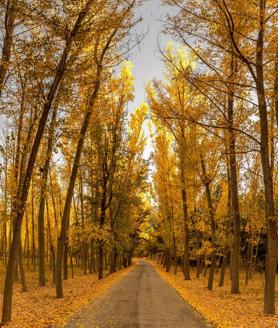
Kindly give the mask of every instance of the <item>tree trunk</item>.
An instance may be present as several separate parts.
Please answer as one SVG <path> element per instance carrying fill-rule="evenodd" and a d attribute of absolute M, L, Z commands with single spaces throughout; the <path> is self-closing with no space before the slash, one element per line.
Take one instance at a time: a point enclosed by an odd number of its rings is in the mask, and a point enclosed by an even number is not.
<path fill-rule="evenodd" d="M 227 262 L 228 250 L 229 249 L 224 249 L 224 253 L 223 255 L 221 269 L 220 273 L 219 282 L 218 286 L 220 287 L 224 286 L 225 274 Z"/>
<path fill-rule="evenodd" d="M 105 178 L 103 182 L 103 188 L 101 202 L 101 212 L 100 216 L 99 225 L 100 229 L 102 228 L 105 222 L 106 213 L 107 191 L 107 179 Z M 104 262 L 104 243 L 101 239 L 99 242 L 99 262 L 98 269 L 98 279 L 102 279 L 103 278 Z"/>
<path fill-rule="evenodd" d="M 171 266 L 171 252 L 170 248 L 167 248 L 166 251 L 166 267 L 165 265 L 166 272 L 170 272 Z"/>
<path fill-rule="evenodd" d="M 46 282 L 45 271 L 45 249 L 44 226 L 45 204 L 46 197 L 46 193 L 47 181 L 49 170 L 52 152 L 53 145 L 54 131 L 56 121 L 57 109 L 56 105 L 53 110 L 49 131 L 47 149 L 46 153 L 46 157 L 42 173 L 41 189 L 40 194 L 40 199 L 38 217 L 38 247 L 39 269 L 39 286 L 45 286 Z"/>
<path fill-rule="evenodd" d="M 116 272 L 116 265 L 118 257 L 117 248 L 114 246 L 112 249 L 111 253 L 110 268 L 110 272 L 111 274 L 115 272 Z"/>
<path fill-rule="evenodd" d="M 68 279 L 68 247 L 66 243 L 64 253 L 63 268 L 63 279 L 66 280 Z"/>
<path fill-rule="evenodd" d="M 99 249 L 98 264 L 98 279 L 102 279 L 103 278 L 104 266 L 104 245 L 103 241 L 100 241 L 99 244 L 98 251 Z"/>
<path fill-rule="evenodd" d="M 233 129 L 234 125 L 234 95 L 233 84 L 230 86 L 228 96 L 228 106 L 227 110 L 228 122 L 228 152 L 230 180 L 231 202 L 231 211 L 233 230 L 232 250 L 231 255 L 231 294 L 237 294 L 240 292 L 239 285 L 239 278 L 240 256 L 240 213 L 239 208 L 238 185 L 237 167 L 236 150 L 236 141 L 234 131 Z M 235 61 L 233 57 L 231 60 L 231 75 L 232 77 L 235 71 Z"/>
<path fill-rule="evenodd" d="M 6 3 L 5 22 L 4 20 L 5 28 L 5 34 L 2 47 L 2 56 L 0 66 L 0 97 L 1 97 L 8 69 L 9 68 L 11 52 L 13 40 L 13 36 L 15 24 L 16 12 L 16 5 L 17 1 L 15 0 L 7 0 Z"/>
<path fill-rule="evenodd" d="M 211 263 L 209 273 L 208 286 L 208 290 L 212 290 L 213 286 L 214 274 L 216 263 L 216 238 L 215 234 L 216 230 L 215 217 L 213 203 L 211 195 L 210 185 L 210 181 L 207 175 L 206 169 L 205 162 L 202 155 L 200 157 L 201 162 L 202 174 L 202 180 L 205 186 L 206 195 L 209 212 L 211 231 L 211 242 L 213 250 L 211 257 Z"/>
<path fill-rule="evenodd" d="M 187 200 L 186 191 L 183 187 L 182 192 L 183 214 L 184 220 L 184 252 L 183 269 L 184 279 L 186 280 L 190 280 L 190 265 L 189 246 L 189 229 L 188 224 L 189 218 L 187 204 Z"/>
<path fill-rule="evenodd" d="M 177 275 L 178 265 L 178 258 L 179 257 L 175 256 L 174 261 L 174 271 L 175 275 Z"/>
<path fill-rule="evenodd" d="M 274 88 L 274 108 L 276 119 L 276 126 L 278 129 L 278 43 L 277 41 L 276 54 L 274 70 L 275 68 Z"/>
<path fill-rule="evenodd" d="M 25 274 L 23 262 L 23 258 L 22 249 L 21 242 L 19 248 L 18 260 L 20 273 L 22 288 L 22 292 L 27 292 L 27 286 Z"/>
<path fill-rule="evenodd" d="M 71 276 L 73 280 L 74 277 L 74 269 L 73 260 L 73 256 L 69 251 L 68 253 L 69 253 L 70 260 L 71 272 Z"/>
<path fill-rule="evenodd" d="M 180 157 L 180 172 L 181 184 L 182 206 L 183 211 L 184 231 L 184 252 L 183 269 L 184 279 L 186 280 L 190 280 L 190 265 L 189 244 L 189 229 L 188 225 L 189 223 L 189 219 L 187 203 L 186 184 L 184 171 L 185 163 L 184 154 L 185 150 L 184 141 L 180 147 L 179 155 Z"/>
<path fill-rule="evenodd" d="M 260 126 L 260 151 L 263 175 L 266 212 L 267 242 L 267 249 L 265 267 L 265 278 L 264 301 L 264 312 L 267 314 L 275 314 L 275 280 L 277 264 L 278 248 L 278 241 L 276 215 L 275 210 L 273 186 L 273 178 L 270 165 L 269 140 L 268 117 L 264 82 L 264 65 L 263 61 L 264 51 L 265 14 L 266 6 L 266 0 L 260 0 L 260 24 L 257 42 L 256 61 L 256 86 L 259 106 Z"/>
<path fill-rule="evenodd" d="M 51 250 L 52 266 L 52 281 L 55 285 L 56 275 L 55 276 L 56 269 L 56 263 L 55 250 L 53 245 L 51 245 L 50 252 Z"/>
<path fill-rule="evenodd" d="M 32 230 L 31 228 L 32 236 L 31 234 L 32 242 L 32 256 L 33 272 L 37 271 L 36 270 L 36 251 L 35 234 L 35 212 L 34 197 L 34 193 L 33 178 L 31 181 L 31 219 Z"/>

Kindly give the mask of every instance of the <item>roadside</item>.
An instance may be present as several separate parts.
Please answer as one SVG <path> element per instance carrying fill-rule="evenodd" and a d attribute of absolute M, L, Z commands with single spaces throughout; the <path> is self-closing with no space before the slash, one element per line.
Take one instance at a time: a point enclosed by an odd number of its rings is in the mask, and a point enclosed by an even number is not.
<path fill-rule="evenodd" d="M 244 275 L 242 272 L 241 287 L 241 295 L 231 295 L 227 273 L 225 285 L 221 288 L 217 286 L 218 280 L 218 276 L 215 277 L 215 287 L 213 291 L 209 291 L 206 287 L 207 279 L 203 276 L 198 279 L 195 278 L 195 273 L 192 272 L 192 279 L 189 281 L 185 281 L 181 272 L 176 275 L 172 272 L 166 273 L 163 267 L 154 261 L 150 261 L 151 264 L 163 279 L 177 290 L 180 295 L 209 322 L 220 328 L 274 328 L 278 327 L 278 315 L 263 315 L 263 289 L 262 278 L 260 274 L 254 275 L 254 278 L 250 281 L 248 286 L 244 286 Z M 276 296 L 276 314 L 278 311 L 278 299 Z"/>
<path fill-rule="evenodd" d="M 66 324 L 70 316 L 107 291 L 112 286 L 125 277 L 130 271 L 134 269 L 134 266 L 119 271 L 111 275 L 107 275 L 104 279 L 98 280 L 96 275 L 76 275 L 76 277 L 64 281 L 64 298 L 60 299 L 55 298 L 55 287 L 51 282 L 45 287 L 37 288 L 37 279 L 30 284 L 29 291 L 25 293 L 21 293 L 21 288 L 19 283 L 16 284 L 14 292 L 13 303 L 13 312 L 12 321 L 5 327 L 12 328 L 43 328 L 60 327 Z M 2 309 L 2 298 L 0 304 Z"/>

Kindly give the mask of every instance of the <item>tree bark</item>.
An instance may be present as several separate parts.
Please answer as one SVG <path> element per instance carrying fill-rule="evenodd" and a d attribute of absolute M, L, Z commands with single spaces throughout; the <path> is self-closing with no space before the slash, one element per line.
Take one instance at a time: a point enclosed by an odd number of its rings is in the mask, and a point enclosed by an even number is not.
<path fill-rule="evenodd" d="M 267 314 L 275 314 L 275 280 L 277 264 L 278 246 L 277 223 L 274 200 L 273 183 L 273 178 L 270 164 L 269 141 L 269 136 L 268 117 L 264 81 L 264 65 L 263 61 L 264 53 L 265 12 L 266 8 L 266 0 L 260 0 L 260 22 L 256 50 L 256 86 L 258 99 L 260 122 L 260 149 L 264 186 L 264 190 L 266 206 L 267 247 L 265 267 L 265 278 L 264 301 L 264 312 Z"/>
<path fill-rule="evenodd" d="M 0 97 L 1 97 L 4 85 L 10 62 L 11 51 L 12 47 L 13 40 L 13 36 L 15 24 L 16 10 L 16 5 L 17 1 L 15 0 L 7 0 L 6 3 L 5 22 L 4 20 L 5 28 L 5 34 L 3 42 L 2 52 L 2 56 L 0 66 Z"/>
<path fill-rule="evenodd" d="M 184 161 L 184 155 L 185 147 L 182 145 L 180 145 L 181 148 L 179 153 L 180 157 L 180 172 L 181 184 L 182 206 L 183 211 L 184 229 L 184 252 L 183 269 L 184 279 L 186 280 L 190 280 L 190 264 L 189 245 L 189 229 L 188 225 L 189 221 L 189 217 L 187 203 L 186 185 L 184 169 L 185 164 Z"/>
<path fill-rule="evenodd" d="M 211 242 L 213 249 L 213 251 L 211 255 L 211 263 L 209 272 L 208 285 L 207 284 L 208 290 L 212 290 L 213 286 L 214 274 L 216 263 L 216 239 L 215 232 L 216 234 L 215 214 L 212 198 L 211 196 L 210 183 L 209 179 L 207 175 L 205 162 L 202 155 L 201 156 L 200 160 L 201 158 L 202 178 L 203 182 L 205 186 L 207 202 L 209 212 L 211 231 Z"/>
<path fill-rule="evenodd" d="M 104 264 L 104 241 L 100 240 L 99 243 L 99 256 L 98 261 L 99 259 L 98 270 L 98 279 L 102 279 L 103 278 Z M 102 198 L 101 203 L 101 212 L 99 225 L 101 229 L 102 228 L 105 222 L 106 213 L 106 181 L 104 181 Z"/>
<path fill-rule="evenodd" d="M 225 248 L 222 260 L 221 270 L 220 273 L 219 282 L 218 286 L 220 287 L 224 286 L 225 274 L 227 262 L 228 250 L 226 249 Z"/>
<path fill-rule="evenodd" d="M 21 242 L 20 242 L 18 258 L 19 267 L 21 280 L 22 288 L 22 292 L 27 292 L 27 286 L 25 274 L 23 262 L 23 256 Z"/>
<path fill-rule="evenodd" d="M 236 153 L 236 140 L 234 130 L 234 84 L 232 83 L 228 87 L 228 104 L 227 108 L 228 126 L 228 155 L 229 169 L 230 177 L 229 175 L 231 198 L 231 211 L 233 231 L 232 249 L 231 256 L 231 293 L 236 294 L 240 293 L 239 282 L 240 252 L 240 212 L 239 207 L 238 184 L 237 164 Z M 234 56 L 232 56 L 231 60 L 230 77 L 233 83 L 233 77 L 236 70 L 235 65 L 236 65 Z"/>
<path fill-rule="evenodd" d="M 46 282 L 45 271 L 45 252 L 44 223 L 45 209 L 46 193 L 47 181 L 49 170 L 52 152 L 55 126 L 56 120 L 57 110 L 57 106 L 54 106 L 53 112 L 50 124 L 49 131 L 47 149 L 46 153 L 46 157 L 44 165 L 42 169 L 42 179 L 41 184 L 40 199 L 38 217 L 38 248 L 39 270 L 39 286 L 45 286 Z"/>

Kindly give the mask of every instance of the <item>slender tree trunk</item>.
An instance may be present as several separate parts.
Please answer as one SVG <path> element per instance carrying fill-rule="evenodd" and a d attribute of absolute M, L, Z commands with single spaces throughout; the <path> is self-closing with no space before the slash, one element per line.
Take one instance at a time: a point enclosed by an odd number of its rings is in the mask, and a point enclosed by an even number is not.
<path fill-rule="evenodd" d="M 251 271 L 252 269 L 253 253 L 253 246 L 252 242 L 249 241 L 248 244 L 247 256 L 246 260 L 246 264 L 245 281 L 245 285 L 247 285 L 249 280 Z"/>
<path fill-rule="evenodd" d="M 97 271 L 97 263 L 95 251 L 95 246 L 93 246 L 92 253 L 92 269 L 95 274 Z"/>
<path fill-rule="evenodd" d="M 210 185 L 210 181 L 207 175 L 205 163 L 202 154 L 200 160 L 201 158 L 202 178 L 203 182 L 205 186 L 207 202 L 208 207 L 209 211 L 210 220 L 211 232 L 211 242 L 213 250 L 212 254 L 211 255 L 211 263 L 209 273 L 208 286 L 208 290 L 212 290 L 213 286 L 214 274 L 216 263 L 216 235 L 215 237 L 216 230 L 215 217 L 213 203 L 211 195 Z"/>
<path fill-rule="evenodd" d="M 20 242 L 19 250 L 18 259 L 20 274 L 21 279 L 22 289 L 23 292 L 27 292 L 27 286 L 25 274 L 23 262 L 23 256 L 21 243 Z"/>
<path fill-rule="evenodd" d="M 177 275 L 178 263 L 178 258 L 179 257 L 175 256 L 174 261 L 174 271 L 175 275 Z"/>
<path fill-rule="evenodd" d="M 220 273 L 218 286 L 220 287 L 224 286 L 225 275 L 227 260 L 227 256 L 225 252 L 225 251 L 224 249 L 224 253 L 223 255 L 221 269 Z"/>
<path fill-rule="evenodd" d="M 258 253 L 258 247 L 259 247 L 258 243 L 257 243 L 255 251 L 255 254 L 252 265 L 252 275 L 254 272 L 254 270 L 256 266 Z"/>
<path fill-rule="evenodd" d="M 266 211 L 267 243 L 267 248 L 265 268 L 265 279 L 264 302 L 264 312 L 268 314 L 275 314 L 275 279 L 277 266 L 278 246 L 277 224 L 274 200 L 273 183 L 273 178 L 270 163 L 269 140 L 268 114 L 267 110 L 264 80 L 264 64 L 263 60 L 264 54 L 264 43 L 265 21 L 266 0 L 260 0 L 260 24 L 257 42 L 256 61 L 256 86 L 259 106 L 260 126 L 260 151 L 263 175 Z"/>
<path fill-rule="evenodd" d="M 234 128 L 234 85 L 233 83 L 229 85 L 228 96 L 228 104 L 227 108 L 228 124 L 228 154 L 229 164 L 231 200 L 231 212 L 233 228 L 232 253 L 231 251 L 231 294 L 237 294 L 240 292 L 239 283 L 240 251 L 240 213 L 239 208 L 238 185 L 237 167 L 236 150 L 236 140 L 233 128 Z M 235 60 L 232 56 L 231 61 L 231 78 L 233 81 L 234 72 L 236 71 L 235 64 L 236 66 Z"/>
<path fill-rule="evenodd" d="M 185 166 L 185 141 L 182 139 L 180 146 L 179 157 L 180 155 L 180 173 L 181 185 L 182 207 L 183 211 L 184 231 L 184 252 L 183 269 L 184 279 L 186 280 L 190 280 L 190 265 L 189 244 L 189 217 L 187 203 L 186 184 L 184 168 Z M 182 132 L 183 139 L 184 137 L 183 135 L 184 131 L 182 131 Z"/>
<path fill-rule="evenodd" d="M 196 270 L 196 278 L 198 279 L 200 277 L 200 273 L 201 261 L 201 257 L 199 256 L 197 257 Z"/>
<path fill-rule="evenodd" d="M 34 187 L 33 178 L 31 181 L 31 214 L 32 234 L 31 236 L 32 240 L 32 258 L 33 270 L 35 273 L 36 269 L 36 251 L 35 234 L 35 212 L 34 195 Z"/>
<path fill-rule="evenodd" d="M 275 68 L 274 88 L 274 108 L 276 119 L 276 128 L 278 128 L 278 43 L 277 41 L 276 54 L 274 70 Z"/>
<path fill-rule="evenodd" d="M 187 197 L 185 188 L 183 188 L 182 191 L 182 196 L 184 224 L 184 252 L 183 269 L 184 279 L 186 280 L 190 280 L 190 265 L 189 246 L 189 229 L 188 224 L 189 218 L 187 204 Z"/>
<path fill-rule="evenodd" d="M 13 36 L 15 24 L 16 12 L 16 5 L 17 1 L 15 0 L 7 0 L 6 3 L 6 8 L 4 24 L 5 26 L 5 33 L 2 48 L 2 56 L 0 66 L 0 97 L 1 97 L 4 85 L 10 62 L 11 53 L 13 40 Z"/>
<path fill-rule="evenodd" d="M 56 263 L 55 250 L 53 245 L 51 245 L 50 249 L 51 253 L 52 263 L 52 281 L 54 285 L 56 281 Z"/>
<path fill-rule="evenodd" d="M 38 215 L 38 247 L 39 269 L 39 286 L 45 286 L 46 282 L 45 271 L 45 252 L 44 223 L 45 209 L 46 193 L 47 181 L 49 170 L 52 152 L 53 144 L 54 132 L 56 120 L 57 110 L 57 106 L 55 106 L 53 110 L 52 116 L 49 129 L 48 141 L 45 162 L 43 167 L 42 176 L 40 196 L 39 210 Z"/>
<path fill-rule="evenodd" d="M 71 273 L 72 280 L 74 277 L 74 271 L 73 258 L 73 254 L 72 256 L 71 252 L 68 252 L 70 259 Z"/>
<path fill-rule="evenodd" d="M 80 183 L 79 185 L 80 189 L 80 199 L 81 217 L 81 223 L 84 230 L 85 228 L 85 223 L 84 208 L 84 204 L 83 185 L 83 181 L 82 170 L 80 169 L 79 171 L 80 175 L 79 179 Z M 84 274 L 87 274 L 88 262 L 88 248 L 87 241 L 84 241 L 82 247 L 83 260 L 83 264 Z"/>
<path fill-rule="evenodd" d="M 165 268 L 166 272 L 170 272 L 171 266 L 171 252 L 170 248 L 167 248 L 166 251 L 166 264 Z"/>
<path fill-rule="evenodd" d="M 106 217 L 107 199 L 107 184 L 108 182 L 106 176 L 107 172 L 103 172 L 104 176 L 102 183 L 102 187 L 101 206 L 100 211 L 101 211 L 100 215 L 99 224 L 101 230 L 104 225 Z M 98 279 L 102 279 L 103 278 L 104 264 L 104 243 L 101 239 L 99 242 L 99 247 L 98 270 Z"/>
<path fill-rule="evenodd" d="M 66 243 L 64 253 L 63 268 L 63 279 L 66 280 L 68 279 L 68 247 Z"/>
<path fill-rule="evenodd" d="M 8 208 L 8 143 L 6 139 L 5 153 L 4 167 L 4 171 L 5 176 L 4 181 L 5 179 L 4 185 L 5 185 L 4 190 L 4 212 L 5 216 L 3 222 L 3 227 L 4 239 L 3 244 L 4 258 L 5 266 L 7 262 L 6 258 L 7 254 L 7 249 L 6 232 L 7 228 Z M 11 232 L 11 227 L 10 230 Z"/>
<path fill-rule="evenodd" d="M 29 234 L 28 217 L 28 210 L 26 207 L 26 212 L 24 213 L 26 213 L 25 217 L 26 223 L 26 246 L 27 262 L 27 268 L 29 271 L 30 267 L 30 245 Z"/>
<path fill-rule="evenodd" d="M 113 246 L 112 250 L 111 251 L 110 270 L 110 274 L 114 273 L 115 271 L 116 273 L 116 262 L 117 264 L 118 255 L 116 246 Z"/>

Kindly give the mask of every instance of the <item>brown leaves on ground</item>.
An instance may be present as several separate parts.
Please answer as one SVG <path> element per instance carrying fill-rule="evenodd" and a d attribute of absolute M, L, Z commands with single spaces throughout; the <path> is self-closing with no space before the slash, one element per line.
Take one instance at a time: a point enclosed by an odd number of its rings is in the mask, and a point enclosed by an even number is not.
<path fill-rule="evenodd" d="M 70 278 L 64 282 L 64 298 L 60 299 L 55 298 L 55 287 L 51 284 L 45 287 L 37 288 L 33 283 L 28 292 L 22 293 L 19 283 L 15 286 L 13 301 L 12 322 L 6 326 L 8 327 L 15 328 L 46 328 L 63 326 L 72 314 L 88 304 L 93 300 L 97 298 L 102 294 L 110 287 L 121 279 L 134 268 L 132 267 L 107 276 L 103 280 L 98 280 L 96 275 L 79 275 L 72 279 Z M 2 306 L 2 299 L 1 301 L 1 308 Z"/>
<path fill-rule="evenodd" d="M 195 273 L 192 272 L 192 279 L 189 281 L 185 281 L 181 272 L 176 275 L 172 273 L 166 273 L 164 269 L 159 265 L 153 262 L 152 264 L 158 273 L 171 285 L 177 290 L 179 294 L 199 312 L 209 322 L 217 327 L 224 328 L 273 328 L 278 327 L 278 315 L 267 315 L 263 314 L 263 276 L 257 272 L 249 282 L 248 286 L 244 286 L 244 274 L 242 271 L 241 282 L 241 295 L 231 295 L 230 292 L 229 278 L 227 273 L 224 287 L 218 287 L 218 274 L 215 278 L 215 286 L 213 291 L 209 291 L 206 287 L 207 283 L 207 278 L 201 277 L 198 279 L 195 278 Z M 278 311 L 278 302 L 276 302 L 276 314 Z M 278 293 L 278 289 L 275 291 Z"/>

